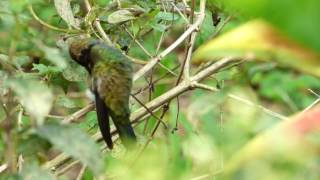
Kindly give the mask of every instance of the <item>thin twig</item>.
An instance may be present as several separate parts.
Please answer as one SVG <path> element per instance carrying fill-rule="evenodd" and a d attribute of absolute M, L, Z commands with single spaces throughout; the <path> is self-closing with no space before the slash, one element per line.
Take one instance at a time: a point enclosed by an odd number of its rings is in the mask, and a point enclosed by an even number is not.
<path fill-rule="evenodd" d="M 124 27 L 125 30 L 132 39 L 141 49 L 147 56 L 152 57 L 154 57 L 147 51 L 149 50 L 145 50 L 147 49 L 136 39 L 136 37 L 131 34 L 128 29 Z"/>
<path fill-rule="evenodd" d="M 50 29 L 57 31 L 68 33 L 77 33 L 75 34 L 79 33 L 84 32 L 80 30 L 68 29 L 64 29 L 57 27 L 54 26 L 47 23 L 38 17 L 34 10 L 31 3 L 30 5 L 29 3 L 28 8 L 31 14 L 37 22 L 38 22 L 42 25 Z"/>
<path fill-rule="evenodd" d="M 223 29 L 228 22 L 232 19 L 232 16 L 230 15 L 221 23 L 220 24 L 217 28 L 214 33 L 209 39 L 212 39 L 219 35 L 219 34 Z"/>
<path fill-rule="evenodd" d="M 136 95 L 145 91 L 148 89 L 149 89 L 153 86 L 158 83 L 169 75 L 173 73 L 175 74 L 177 73 L 174 73 L 174 71 L 175 70 L 180 67 L 179 66 L 179 65 L 175 67 L 162 76 L 155 80 L 150 84 L 149 84 L 146 86 L 138 90 L 138 91 L 132 94 Z"/>
<path fill-rule="evenodd" d="M 191 25 L 179 38 L 166 49 L 160 53 L 160 54 L 153 58 L 143 67 L 137 72 L 135 74 L 133 78 L 134 81 L 138 79 L 148 72 L 160 61 L 167 55 L 171 52 L 183 42 L 192 32 L 197 31 L 202 23 L 203 19 L 202 20 L 202 15 L 199 15 L 197 19 L 194 24 Z M 200 0 L 200 4 L 205 4 L 206 0 Z"/>
<path fill-rule="evenodd" d="M 317 97 L 318 98 L 301 112 L 302 113 L 304 113 L 309 110 L 317 104 L 320 103 L 320 95 L 313 91 L 314 90 L 308 89 L 309 91 Z"/>
<path fill-rule="evenodd" d="M 247 105 L 256 107 L 260 109 L 265 112 L 265 113 L 282 120 L 284 120 L 288 119 L 288 118 L 282 115 L 264 107 L 261 105 L 255 104 L 255 103 L 251 101 L 238 96 L 233 94 L 227 94 L 227 98 L 228 97 L 235 100 L 239 101 Z M 220 90 L 214 87 L 209 86 L 204 84 L 198 83 L 196 83 L 195 86 L 202 89 L 208 90 L 214 92 L 219 92 Z"/>
<path fill-rule="evenodd" d="M 107 44 L 112 45 L 112 42 L 108 36 L 103 29 L 98 18 L 96 20 L 95 18 L 93 25 L 94 23 L 94 25 L 97 29 L 97 30 L 101 36 L 102 38 Z M 90 12 L 92 8 L 88 0 L 84 0 L 84 2 L 86 9 L 88 13 Z"/>
<path fill-rule="evenodd" d="M 144 103 L 139 100 L 135 95 L 131 94 L 132 97 L 144 108 L 146 109 L 144 110 L 147 110 L 149 114 L 153 117 L 158 121 L 163 124 L 166 129 L 167 127 L 167 125 L 160 119 L 162 118 L 157 117 L 152 111 L 147 108 L 149 107 L 146 107 Z"/>
<path fill-rule="evenodd" d="M 171 4 L 183 19 L 187 24 L 190 24 L 189 20 L 188 20 L 177 6 L 176 6 L 172 1 Z"/>

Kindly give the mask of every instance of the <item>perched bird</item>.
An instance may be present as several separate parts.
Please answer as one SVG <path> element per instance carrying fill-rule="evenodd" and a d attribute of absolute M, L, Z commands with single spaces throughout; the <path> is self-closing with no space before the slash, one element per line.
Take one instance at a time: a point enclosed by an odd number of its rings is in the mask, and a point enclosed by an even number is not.
<path fill-rule="evenodd" d="M 95 97 L 97 116 L 99 127 L 104 140 L 109 148 L 112 149 L 113 147 L 112 137 L 110 131 L 109 115 L 111 117 L 123 144 L 128 148 L 132 147 L 137 140 L 129 119 L 130 115 L 129 102 L 129 98 L 132 85 L 132 77 L 133 71 L 131 61 L 117 49 L 101 41 L 90 38 L 86 38 L 84 39 L 75 39 L 70 41 L 69 52 L 73 60 L 86 68 L 90 75 L 92 82 L 92 90 Z"/>

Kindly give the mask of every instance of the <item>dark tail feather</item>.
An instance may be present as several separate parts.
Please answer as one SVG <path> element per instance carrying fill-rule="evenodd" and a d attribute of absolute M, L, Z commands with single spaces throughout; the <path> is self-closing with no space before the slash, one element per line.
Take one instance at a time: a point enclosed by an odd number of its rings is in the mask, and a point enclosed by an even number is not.
<path fill-rule="evenodd" d="M 119 121 L 115 120 L 113 120 L 119 134 L 119 136 L 122 142 L 126 148 L 130 149 L 134 147 L 136 143 L 136 136 L 132 127 L 130 123 L 130 122 L 127 124 L 120 124 L 115 122 L 123 122 L 124 122 L 122 119 L 119 120 Z M 125 122 L 127 122 L 130 120 L 126 120 Z"/>
<path fill-rule="evenodd" d="M 107 108 L 104 102 L 99 96 L 97 92 L 94 92 L 95 96 L 95 100 L 97 116 L 99 126 L 102 136 L 108 147 L 108 148 L 112 149 L 113 147 L 112 136 L 110 132 L 109 113 Z"/>

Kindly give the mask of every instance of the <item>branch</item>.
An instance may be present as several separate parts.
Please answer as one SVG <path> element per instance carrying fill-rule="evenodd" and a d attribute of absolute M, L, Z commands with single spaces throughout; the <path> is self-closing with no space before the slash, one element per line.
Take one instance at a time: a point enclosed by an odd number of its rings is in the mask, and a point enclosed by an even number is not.
<path fill-rule="evenodd" d="M 101 36 L 104 41 L 109 45 L 112 45 L 112 42 L 108 36 L 104 31 L 102 27 L 98 18 L 97 17 L 94 21 L 94 25 L 97 29 L 97 30 Z M 92 9 L 90 4 L 88 0 L 84 0 L 85 6 L 88 13 L 92 10 L 90 9 Z"/>
<path fill-rule="evenodd" d="M 178 84 L 181 79 L 182 74 L 183 75 L 185 80 L 188 80 L 190 77 L 190 63 L 192 56 L 193 49 L 198 31 L 194 31 L 190 36 L 187 49 L 187 53 L 184 61 L 182 66 L 181 73 L 177 81 Z M 200 11 L 199 20 L 200 22 L 199 27 L 201 26 L 204 20 L 205 16 L 205 1 L 201 1 L 200 4 Z M 194 12 L 195 1 L 193 0 L 192 3 L 192 8 L 191 8 Z M 193 12 L 190 17 L 191 22 L 193 22 L 193 18 L 194 14 Z"/>
<path fill-rule="evenodd" d="M 167 55 L 183 42 L 191 33 L 198 30 L 203 21 L 205 6 L 202 5 L 205 4 L 206 0 L 200 0 L 200 5 L 201 3 L 200 10 L 200 14 L 194 24 L 191 25 L 179 38 L 166 49 L 158 55 L 150 60 L 148 63 L 137 72 L 135 74 L 133 78 L 134 82 L 135 81 L 151 70 L 151 69 Z"/>
<path fill-rule="evenodd" d="M 66 124 L 74 121 L 80 118 L 90 111 L 94 109 L 94 107 L 95 107 L 93 103 L 92 103 L 88 105 L 78 111 L 77 111 L 69 116 L 65 118 L 64 117 L 63 123 L 67 123 Z"/>
<path fill-rule="evenodd" d="M 47 23 L 38 17 L 34 10 L 33 9 L 32 5 L 30 4 L 29 3 L 28 8 L 31 14 L 37 22 L 38 22 L 42 25 L 50 29 L 61 32 L 70 33 L 78 33 L 82 32 L 81 30 L 65 29 L 61 29 L 63 28 L 56 27 Z"/>
<path fill-rule="evenodd" d="M 267 114 L 268 114 L 279 119 L 283 120 L 287 120 L 288 118 L 278 113 L 264 107 L 262 105 L 256 104 L 253 102 L 249 100 L 245 99 L 233 94 L 227 94 L 227 98 L 228 97 L 235 100 L 239 101 L 247 105 L 252 106 L 253 106 L 260 109 Z M 209 86 L 204 84 L 197 83 L 194 85 L 198 88 L 204 89 L 213 92 L 218 92 L 221 91 L 217 89 L 217 88 Z"/>

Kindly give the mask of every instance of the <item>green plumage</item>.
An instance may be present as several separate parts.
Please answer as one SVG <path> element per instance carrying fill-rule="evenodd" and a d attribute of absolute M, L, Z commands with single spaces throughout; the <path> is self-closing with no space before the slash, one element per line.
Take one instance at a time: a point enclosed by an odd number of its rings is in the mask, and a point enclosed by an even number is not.
<path fill-rule="evenodd" d="M 125 146 L 130 146 L 136 139 L 135 135 L 129 120 L 130 115 L 129 100 L 132 84 L 132 77 L 133 71 L 131 61 L 117 49 L 97 40 L 89 39 L 81 39 L 77 40 L 73 40 L 69 49 L 71 57 L 88 70 L 92 79 L 92 86 L 95 96 L 97 113 L 100 129 L 104 139 L 107 143 L 108 147 L 112 149 L 112 143 L 109 126 L 108 117 L 110 115 L 116 127 L 121 139 Z"/>

